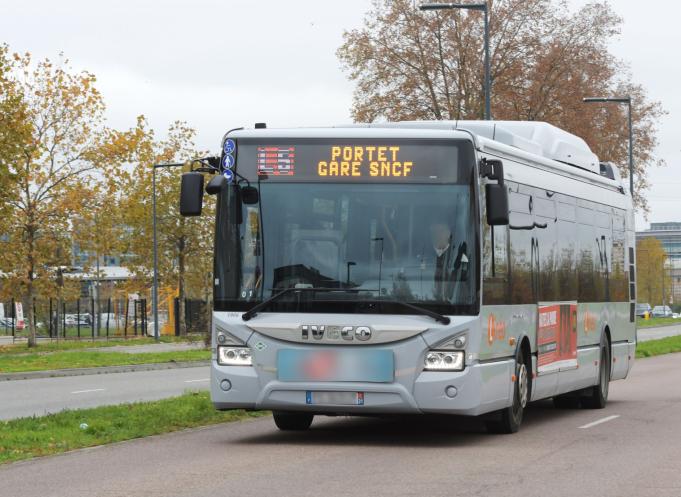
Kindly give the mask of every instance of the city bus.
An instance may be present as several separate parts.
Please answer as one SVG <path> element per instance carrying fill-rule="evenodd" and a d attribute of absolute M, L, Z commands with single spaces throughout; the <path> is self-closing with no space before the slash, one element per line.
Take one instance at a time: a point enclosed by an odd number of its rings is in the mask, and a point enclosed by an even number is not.
<path fill-rule="evenodd" d="M 204 169 L 183 174 L 180 204 L 182 215 L 200 216 L 204 192 L 216 196 L 211 379 L 211 398 L 216 409 L 270 410 L 280 430 L 306 430 L 316 415 L 437 414 L 479 416 L 490 433 L 516 433 L 528 402 L 551 398 L 557 407 L 604 408 L 611 380 L 624 379 L 633 365 L 636 345 L 634 223 L 632 200 L 613 165 L 600 162 L 582 139 L 543 122 L 439 121 L 362 124 L 326 128 L 270 129 L 263 124 L 229 131 L 223 139 L 221 156 L 212 160 L 214 175 L 204 188 Z"/>

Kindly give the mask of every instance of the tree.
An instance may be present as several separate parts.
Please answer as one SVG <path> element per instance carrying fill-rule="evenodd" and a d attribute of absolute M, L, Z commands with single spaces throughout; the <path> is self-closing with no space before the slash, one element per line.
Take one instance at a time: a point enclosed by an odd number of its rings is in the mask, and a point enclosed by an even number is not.
<path fill-rule="evenodd" d="M 664 112 L 659 102 L 650 102 L 643 87 L 632 82 L 626 64 L 612 56 L 607 49 L 608 41 L 618 33 L 622 21 L 605 2 L 593 2 L 573 13 L 561 0 L 489 0 L 490 20 L 492 95 L 492 115 L 497 120 L 536 120 L 548 122 L 585 138 L 600 158 L 618 163 L 623 177 L 628 175 L 628 147 L 625 109 L 620 106 L 584 105 L 582 97 L 627 94 L 632 95 L 635 139 L 636 189 L 635 202 L 647 213 L 647 203 L 642 193 L 648 185 L 645 171 L 651 166 L 664 164 L 663 160 L 654 157 L 653 152 L 657 144 L 657 122 Z M 361 28 L 344 33 L 344 41 L 337 54 L 356 86 L 352 110 L 354 120 L 369 122 L 380 120 L 479 119 L 483 113 L 483 23 L 479 12 L 460 10 L 421 12 L 412 0 L 375 0 Z"/>
<path fill-rule="evenodd" d="M 26 108 L 21 91 L 16 82 L 12 77 L 13 62 L 9 55 L 8 45 L 0 45 L 0 191 L 7 193 L 14 178 L 12 173 L 13 167 L 20 156 L 21 146 L 28 138 L 30 130 L 26 114 Z M 9 196 L 4 194 L 0 200 L 0 219 L 6 216 L 10 207 L 8 202 Z M 5 229 L 0 220 L 0 235 L 5 234 Z"/>
<path fill-rule="evenodd" d="M 652 305 L 666 305 L 669 301 L 671 286 L 671 278 L 666 266 L 667 256 L 662 244 L 658 239 L 650 237 L 638 241 L 636 250 L 637 288 L 638 292 L 637 301 L 648 303 Z"/>
<path fill-rule="evenodd" d="M 130 144 L 132 167 L 120 176 L 120 223 L 127 231 L 124 245 L 119 249 L 130 256 L 125 262 L 139 281 L 150 283 L 153 272 L 152 179 L 153 165 L 165 163 L 188 163 L 185 168 L 159 168 L 156 172 L 157 227 L 159 268 L 159 287 L 170 286 L 182 304 L 188 296 L 209 298 L 212 291 L 211 271 L 213 230 L 210 214 L 197 218 L 186 218 L 179 215 L 179 198 L 180 172 L 188 170 L 190 161 L 204 154 L 195 149 L 193 142 L 195 131 L 184 123 L 176 122 L 169 128 L 166 140 L 157 140 L 144 119 L 140 118 L 136 129 L 119 134 L 117 141 L 126 141 Z M 184 305 L 180 305 L 178 318 L 181 334 L 186 334 L 187 330 Z M 212 199 L 207 196 L 205 208 L 209 214 L 213 206 Z"/>
<path fill-rule="evenodd" d="M 19 292 L 27 313 L 29 332 L 29 346 L 35 345 L 35 329 L 32 305 L 41 288 L 49 287 L 55 279 L 54 268 L 68 264 L 71 241 L 71 220 L 83 210 L 91 196 L 90 186 L 98 166 L 92 159 L 97 148 L 104 107 L 101 96 L 94 86 L 95 76 L 87 72 L 74 73 L 69 71 L 67 59 L 56 65 L 46 59 L 33 65 L 30 54 L 15 55 L 11 67 L 13 83 L 23 97 L 24 109 L 28 131 L 15 146 L 18 152 L 17 158 L 9 167 L 13 178 L 6 190 L 10 213 L 5 220 L 8 242 L 12 249 L 3 251 L 6 266 L 12 268 L 10 281 Z"/>

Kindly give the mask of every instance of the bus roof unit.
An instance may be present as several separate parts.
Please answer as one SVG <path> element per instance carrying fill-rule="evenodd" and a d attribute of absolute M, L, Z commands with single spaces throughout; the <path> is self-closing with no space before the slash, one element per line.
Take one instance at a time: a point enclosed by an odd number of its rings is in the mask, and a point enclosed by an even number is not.
<path fill-rule="evenodd" d="M 546 158 L 575 166 L 600 175 L 599 159 L 590 149 L 586 142 L 579 137 L 558 128 L 548 123 L 535 121 L 490 121 L 461 120 L 457 121 L 420 121 L 426 126 L 440 125 L 445 127 L 469 131 L 475 134 Z"/>

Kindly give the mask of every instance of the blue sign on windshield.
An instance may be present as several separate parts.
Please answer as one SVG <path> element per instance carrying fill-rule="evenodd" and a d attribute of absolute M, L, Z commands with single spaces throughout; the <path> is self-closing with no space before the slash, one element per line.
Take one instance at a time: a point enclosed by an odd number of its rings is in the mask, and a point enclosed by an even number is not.
<path fill-rule="evenodd" d="M 232 169 L 235 163 L 234 158 L 232 155 L 225 155 L 222 164 L 224 169 Z"/>
<path fill-rule="evenodd" d="M 230 139 L 228 139 L 224 142 L 224 146 L 223 149 L 225 154 L 233 154 L 233 153 L 235 149 L 235 144 L 234 140 Z"/>

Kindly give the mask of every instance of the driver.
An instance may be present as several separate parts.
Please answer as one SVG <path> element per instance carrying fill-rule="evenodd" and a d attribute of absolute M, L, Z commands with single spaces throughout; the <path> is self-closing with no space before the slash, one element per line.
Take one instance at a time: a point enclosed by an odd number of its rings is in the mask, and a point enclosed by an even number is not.
<path fill-rule="evenodd" d="M 452 231 L 448 223 L 443 219 L 435 219 L 430 226 L 430 232 L 433 249 L 435 253 L 434 294 L 435 300 L 444 301 L 451 301 L 454 293 L 455 280 L 467 280 L 468 265 L 467 246 L 465 240 L 460 243 L 457 250 L 455 251 Z"/>

